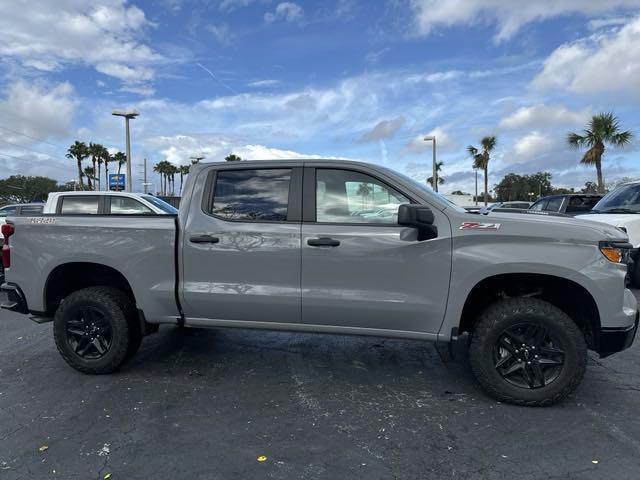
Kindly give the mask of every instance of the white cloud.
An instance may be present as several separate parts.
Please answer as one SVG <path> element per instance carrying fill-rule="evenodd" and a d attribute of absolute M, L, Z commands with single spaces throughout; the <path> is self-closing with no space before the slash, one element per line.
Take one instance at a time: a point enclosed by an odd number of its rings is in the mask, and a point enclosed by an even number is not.
<path fill-rule="evenodd" d="M 21 81 L 8 86 L 3 97 L 0 97 L 0 118 L 11 119 L 10 123 L 4 126 L 33 137 L 47 139 L 51 137 L 59 137 L 67 135 L 71 129 L 76 102 L 73 96 L 73 87 L 68 83 L 61 83 L 49 88 L 35 84 L 28 84 Z M 7 130 L 1 130 L 0 138 L 16 143 L 33 143 L 33 139 L 20 135 L 14 134 Z"/>
<path fill-rule="evenodd" d="M 126 72 L 134 71 L 149 79 L 154 74 L 148 66 L 163 59 L 161 56 L 139 40 L 141 31 L 153 25 L 145 18 L 144 12 L 134 5 L 127 5 L 126 0 L 103 0 L 97 5 L 80 0 L 34 0 L 27 2 L 5 1 L 0 3 L 0 56 L 16 59 L 26 66 L 46 71 L 56 70 L 66 65 L 84 64 L 95 67 L 104 73 L 129 82 L 132 74 Z"/>
<path fill-rule="evenodd" d="M 219 43 L 225 44 L 229 43 L 232 39 L 233 35 L 231 30 L 227 24 L 209 24 L 206 28 L 215 38 Z"/>
<path fill-rule="evenodd" d="M 454 142 L 447 130 L 450 126 L 446 125 L 444 126 L 439 126 L 424 134 L 418 135 L 410 140 L 405 146 L 405 150 L 412 153 L 419 154 L 429 151 L 433 148 L 433 143 L 430 141 L 425 141 L 424 138 L 428 136 L 432 136 L 436 137 L 436 141 L 437 149 L 446 149 L 453 146 Z"/>
<path fill-rule="evenodd" d="M 457 70 L 448 70 L 450 71 L 437 72 L 425 74 L 421 74 L 411 75 L 406 78 L 409 83 L 419 83 L 423 82 L 432 83 L 437 83 L 451 80 L 459 78 L 464 75 L 464 72 Z"/>
<path fill-rule="evenodd" d="M 369 131 L 362 136 L 360 141 L 365 142 L 388 139 L 394 136 L 397 131 L 401 128 L 405 121 L 403 117 L 400 117 L 392 120 L 384 120 L 379 122 Z"/>
<path fill-rule="evenodd" d="M 280 84 L 280 81 L 275 79 L 265 79 L 263 80 L 259 80 L 253 81 L 247 84 L 248 86 L 253 88 L 272 87 L 276 86 Z"/>
<path fill-rule="evenodd" d="M 499 125 L 500 128 L 514 129 L 531 128 L 543 128 L 548 126 L 583 124 L 590 116 L 590 108 L 579 112 L 573 112 L 561 105 L 550 105 L 540 104 L 526 107 L 521 107 L 514 112 L 500 120 Z"/>
<path fill-rule="evenodd" d="M 247 7 L 256 0 L 222 0 L 219 5 L 219 9 L 223 11 L 229 12 L 239 8 Z"/>
<path fill-rule="evenodd" d="M 289 22 L 300 21 L 304 15 L 302 7 L 293 2 L 280 2 L 277 6 L 274 12 L 267 12 L 264 16 L 265 22 L 272 23 L 279 20 L 283 20 Z"/>
<path fill-rule="evenodd" d="M 139 82 L 147 81 L 153 78 L 153 71 L 147 68 L 141 67 L 130 67 L 126 65 L 118 63 L 98 63 L 95 67 L 100 73 L 117 78 L 123 81 L 127 81 L 136 83 Z"/>
<path fill-rule="evenodd" d="M 569 14 L 579 14 L 587 16 L 601 15 L 608 12 L 640 7 L 640 0 L 485 0 L 411 0 L 411 5 L 415 15 L 416 28 L 419 34 L 429 34 L 436 28 L 442 26 L 446 27 L 461 24 L 465 25 L 490 23 L 497 25 L 497 31 L 494 39 L 498 42 L 507 40 L 519 31 L 526 24 Z"/>
<path fill-rule="evenodd" d="M 543 153 L 549 151 L 555 147 L 549 136 L 541 134 L 540 132 L 535 131 L 522 137 L 513 144 L 513 153 L 515 154 L 514 161 L 520 161 L 530 159 Z"/>
<path fill-rule="evenodd" d="M 537 89 L 555 89 L 560 88 L 583 94 L 602 92 L 628 92 L 638 97 L 640 85 L 640 50 L 637 46 L 640 42 L 640 17 L 636 17 L 622 28 L 602 34 L 595 34 L 587 38 L 560 46 L 546 59 L 542 71 L 533 79 L 532 86 Z"/>
<path fill-rule="evenodd" d="M 146 145 L 151 146 L 160 151 L 164 158 L 175 164 L 188 164 L 190 157 L 197 153 L 204 156 L 206 162 L 217 161 L 223 161 L 226 156 L 233 153 L 246 160 L 294 159 L 309 158 L 325 158 L 318 155 L 300 153 L 292 150 L 288 150 L 257 144 L 247 144 L 236 138 L 224 135 L 176 135 L 172 136 L 162 136 L 152 137 L 145 140 Z"/>

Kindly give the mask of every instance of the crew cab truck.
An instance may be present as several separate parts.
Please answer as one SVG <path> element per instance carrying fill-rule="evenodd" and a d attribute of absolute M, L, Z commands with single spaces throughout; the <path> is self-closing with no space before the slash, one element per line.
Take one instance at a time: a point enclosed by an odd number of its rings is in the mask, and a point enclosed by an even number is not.
<path fill-rule="evenodd" d="M 588 348 L 606 356 L 631 346 L 638 326 L 636 297 L 624 286 L 629 245 L 625 232 L 608 225 L 572 219 L 497 213 L 487 218 L 469 213 L 407 177 L 383 167 L 350 161 L 292 160 L 211 163 L 194 166 L 186 182 L 178 216 L 57 214 L 9 218 L 2 228 L 6 280 L 1 288 L 9 294 L 3 308 L 30 315 L 38 322 L 53 320 L 53 334 L 58 350 L 69 365 L 82 372 L 100 374 L 112 373 L 136 352 L 143 336 L 165 323 L 190 327 L 232 327 L 408 338 L 435 342 L 441 351 L 454 344 L 467 346 L 471 368 L 482 388 L 497 400 L 538 407 L 559 401 L 575 389 L 584 376 Z"/>

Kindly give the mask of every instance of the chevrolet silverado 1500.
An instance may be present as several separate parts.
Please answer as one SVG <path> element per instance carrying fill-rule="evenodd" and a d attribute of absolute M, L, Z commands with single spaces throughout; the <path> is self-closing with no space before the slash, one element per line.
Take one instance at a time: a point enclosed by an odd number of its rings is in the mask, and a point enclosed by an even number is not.
<path fill-rule="evenodd" d="M 433 341 L 440 348 L 462 343 L 467 349 L 471 368 L 483 389 L 498 400 L 524 405 L 549 405 L 565 397 L 577 387 L 585 372 L 588 348 L 604 356 L 626 349 L 633 341 L 638 323 L 637 304 L 632 292 L 625 288 L 626 263 L 631 246 L 625 233 L 614 226 L 573 219 L 497 213 L 487 217 L 470 214 L 411 179 L 383 167 L 348 161 L 294 160 L 213 163 L 194 166 L 186 182 L 178 215 L 123 215 L 49 214 L 8 218 L 2 229 L 7 301 L 1 306 L 43 323 L 53 319 L 53 333 L 58 350 L 69 365 L 84 373 L 105 374 L 117 369 L 138 350 L 142 337 L 164 323 L 189 327 L 232 327 L 382 336 Z"/>

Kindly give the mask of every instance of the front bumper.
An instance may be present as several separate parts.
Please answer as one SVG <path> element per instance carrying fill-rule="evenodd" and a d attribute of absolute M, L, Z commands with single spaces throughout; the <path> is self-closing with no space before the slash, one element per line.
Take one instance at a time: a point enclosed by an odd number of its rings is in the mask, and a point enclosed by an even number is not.
<path fill-rule="evenodd" d="M 635 322 L 631 326 L 620 328 L 602 328 L 600 333 L 598 354 L 599 353 L 601 358 L 603 358 L 626 349 L 631 346 L 635 338 L 638 328 L 640 314 L 636 311 L 635 318 Z"/>

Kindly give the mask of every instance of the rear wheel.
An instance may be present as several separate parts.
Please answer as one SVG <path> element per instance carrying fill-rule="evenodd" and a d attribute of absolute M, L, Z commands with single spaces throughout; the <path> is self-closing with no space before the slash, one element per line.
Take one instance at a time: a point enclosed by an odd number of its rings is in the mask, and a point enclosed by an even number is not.
<path fill-rule="evenodd" d="M 534 298 L 514 298 L 499 301 L 490 306 L 481 316 L 472 335 L 469 356 L 472 371 L 485 391 L 498 400 L 519 405 L 546 406 L 558 402 L 574 391 L 582 380 L 586 367 L 587 349 L 583 334 L 577 326 L 562 310 L 547 302 Z"/>
<path fill-rule="evenodd" d="M 57 309 L 54 320 L 54 336 L 57 348 L 66 362 L 75 369 L 84 373 L 97 374 L 104 374 L 113 372 L 133 354 L 139 346 L 139 341 L 135 327 L 132 323 L 130 314 L 133 308 L 131 301 L 119 290 L 109 287 L 89 287 L 72 293 L 66 297 Z"/>

